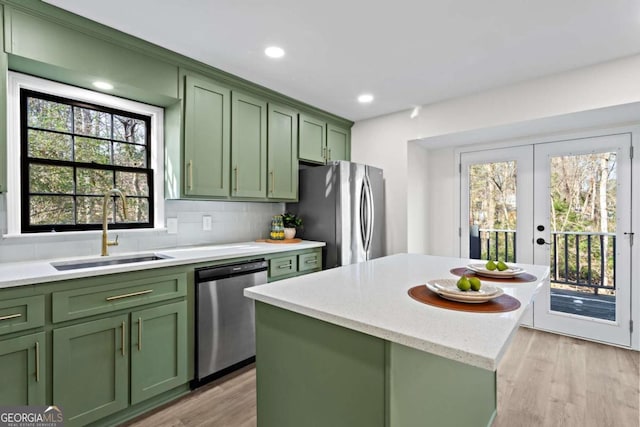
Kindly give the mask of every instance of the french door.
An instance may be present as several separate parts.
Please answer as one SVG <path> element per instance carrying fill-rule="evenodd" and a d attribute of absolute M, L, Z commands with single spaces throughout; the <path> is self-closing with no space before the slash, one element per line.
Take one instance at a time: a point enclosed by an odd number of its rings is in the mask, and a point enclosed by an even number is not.
<path fill-rule="evenodd" d="M 461 256 L 550 265 L 550 278 L 534 301 L 533 311 L 524 322 L 537 328 L 630 347 L 631 300 L 630 296 L 631 270 L 630 242 L 631 232 L 631 134 L 619 134 L 552 142 L 510 148 L 461 153 Z"/>

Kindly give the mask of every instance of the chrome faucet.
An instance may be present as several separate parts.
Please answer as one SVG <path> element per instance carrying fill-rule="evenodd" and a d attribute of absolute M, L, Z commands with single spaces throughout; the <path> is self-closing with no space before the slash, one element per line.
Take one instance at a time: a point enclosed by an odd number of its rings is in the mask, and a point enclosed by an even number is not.
<path fill-rule="evenodd" d="M 108 256 L 108 246 L 118 246 L 118 236 L 116 235 L 115 241 L 109 241 L 107 231 L 108 231 L 107 212 L 107 205 L 110 198 L 112 194 L 118 195 L 122 198 L 123 212 L 125 219 L 127 216 L 127 209 L 126 198 L 122 191 L 116 188 L 113 188 L 104 194 L 103 205 L 103 217 L 102 215 L 103 223 L 102 239 L 101 252 L 101 256 Z M 115 223 L 115 217 L 114 220 Z"/>

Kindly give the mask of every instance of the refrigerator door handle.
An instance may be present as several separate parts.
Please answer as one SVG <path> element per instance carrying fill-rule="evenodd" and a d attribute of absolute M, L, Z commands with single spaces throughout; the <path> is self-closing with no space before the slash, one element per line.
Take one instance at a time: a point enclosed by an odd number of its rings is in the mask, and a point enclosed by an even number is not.
<path fill-rule="evenodd" d="M 367 202 L 368 195 L 366 187 L 366 179 L 363 179 L 360 191 L 360 201 L 359 205 L 360 215 L 360 242 L 362 247 L 365 252 L 367 251 L 367 240 L 368 228 L 367 224 L 368 208 L 368 200 Z"/>
<path fill-rule="evenodd" d="M 366 176 L 367 189 L 368 193 L 367 199 L 368 203 L 368 209 L 369 211 L 367 224 L 368 228 L 367 233 L 367 242 L 366 249 L 367 255 L 371 245 L 372 237 L 374 226 L 374 204 L 373 193 L 368 173 Z"/>

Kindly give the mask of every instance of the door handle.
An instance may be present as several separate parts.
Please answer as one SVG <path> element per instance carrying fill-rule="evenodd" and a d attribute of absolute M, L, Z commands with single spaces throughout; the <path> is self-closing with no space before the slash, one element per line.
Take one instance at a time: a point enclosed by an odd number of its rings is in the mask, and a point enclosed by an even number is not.
<path fill-rule="evenodd" d="M 125 330 L 126 326 L 126 322 L 124 321 L 122 321 L 121 328 L 121 352 L 122 356 L 125 356 L 126 355 L 125 350 L 126 340 L 126 334 Z"/>
<path fill-rule="evenodd" d="M 538 238 L 536 241 L 537 244 L 540 245 L 551 245 L 551 243 L 546 242 L 544 238 Z"/>
<path fill-rule="evenodd" d="M 138 319 L 138 351 L 141 351 L 142 347 L 142 320 L 140 316 Z"/>
<path fill-rule="evenodd" d="M 238 166 L 235 166 L 234 169 L 234 174 L 235 180 L 234 187 L 233 191 L 237 193 L 238 189 Z"/>
<path fill-rule="evenodd" d="M 36 363 L 35 370 L 36 382 L 40 382 L 40 354 L 39 341 L 35 341 L 35 365 Z"/>

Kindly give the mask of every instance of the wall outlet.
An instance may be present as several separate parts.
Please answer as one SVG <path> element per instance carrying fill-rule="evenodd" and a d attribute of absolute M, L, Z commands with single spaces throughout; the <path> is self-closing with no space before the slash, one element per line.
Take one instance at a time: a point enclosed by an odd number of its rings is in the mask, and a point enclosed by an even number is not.
<path fill-rule="evenodd" d="M 167 233 L 170 234 L 177 234 L 178 224 L 178 219 L 176 218 L 167 218 L 166 226 L 167 228 Z"/>
<path fill-rule="evenodd" d="M 211 231 L 212 227 L 212 217 L 209 215 L 206 215 L 202 216 L 202 227 L 203 231 Z"/>

